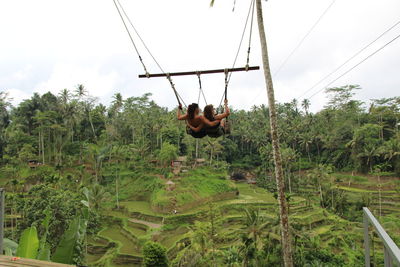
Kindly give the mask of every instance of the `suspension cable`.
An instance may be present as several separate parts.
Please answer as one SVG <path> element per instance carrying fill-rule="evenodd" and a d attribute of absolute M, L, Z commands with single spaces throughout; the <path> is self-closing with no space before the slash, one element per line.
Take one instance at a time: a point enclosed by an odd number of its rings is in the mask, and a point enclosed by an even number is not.
<path fill-rule="evenodd" d="M 328 12 L 337 0 L 333 0 L 332 2 L 325 10 L 310 29 L 304 36 L 301 40 L 288 56 L 285 59 L 274 73 L 274 75 L 277 75 L 279 73 L 289 60 L 301 46 L 304 42 L 306 39 L 312 32 L 320 22 L 322 19 Z"/>
<path fill-rule="evenodd" d="M 316 83 L 311 87 L 308 89 L 297 98 L 299 98 L 305 95 L 321 83 L 325 80 L 330 77 L 348 63 L 360 54 L 377 41 L 385 35 L 394 28 L 400 24 L 400 20 L 393 25 L 381 34 L 371 42 L 365 46 L 352 56 L 349 58 L 339 66 L 336 68 L 331 72 L 322 78 Z"/>
<path fill-rule="evenodd" d="M 377 50 L 371 54 L 355 65 L 351 68 L 335 79 L 309 97 L 309 99 L 310 99 L 323 90 L 327 88 L 332 84 L 350 72 L 366 61 L 373 56 L 395 41 L 400 38 L 400 35 L 397 35 L 395 38 L 388 42 Z"/>

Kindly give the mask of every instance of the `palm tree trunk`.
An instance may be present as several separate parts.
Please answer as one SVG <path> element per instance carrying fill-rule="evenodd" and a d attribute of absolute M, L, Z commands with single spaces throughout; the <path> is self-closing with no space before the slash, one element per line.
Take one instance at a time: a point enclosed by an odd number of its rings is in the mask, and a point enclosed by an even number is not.
<path fill-rule="evenodd" d="M 116 204 L 118 211 L 119 209 L 119 190 L 118 186 L 119 174 L 119 170 L 117 171 L 116 182 Z"/>
<path fill-rule="evenodd" d="M 38 158 L 40 161 L 41 155 L 41 130 L 39 130 L 38 137 Z"/>
<path fill-rule="evenodd" d="M 44 132 L 45 131 L 41 130 L 42 134 L 41 132 L 41 140 L 42 150 L 41 148 L 42 152 L 42 164 L 45 164 L 45 153 L 44 138 Z"/>
<path fill-rule="evenodd" d="M 97 143 L 97 138 L 94 127 L 92 120 L 92 117 L 90 113 L 90 109 L 88 112 L 89 120 L 93 134 L 95 140 Z"/>
<path fill-rule="evenodd" d="M 289 229 L 288 206 L 286 200 L 284 189 L 284 178 L 282 166 L 282 159 L 280 149 L 278 133 L 277 116 L 275 105 L 275 101 L 273 85 L 269 63 L 267 44 L 264 26 L 261 0 L 256 0 L 257 8 L 257 17 L 260 39 L 261 44 L 263 65 L 268 97 L 271 134 L 274 158 L 276 179 L 280 212 L 281 237 L 284 265 L 286 267 L 293 267 L 292 248 L 291 239 Z"/>

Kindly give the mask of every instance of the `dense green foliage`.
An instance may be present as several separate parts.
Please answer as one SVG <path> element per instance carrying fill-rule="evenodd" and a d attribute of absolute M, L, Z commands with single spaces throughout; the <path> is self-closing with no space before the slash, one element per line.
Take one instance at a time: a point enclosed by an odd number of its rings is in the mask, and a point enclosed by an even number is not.
<path fill-rule="evenodd" d="M 280 265 L 281 255 L 279 227 L 277 217 L 276 190 L 267 106 L 255 106 L 249 111 L 231 109 L 232 134 L 218 139 L 207 138 L 196 140 L 186 134 L 184 125 L 176 120 L 176 110 L 169 111 L 150 100 L 150 94 L 124 99 L 117 93 L 109 107 L 97 103 L 95 99 L 87 95 L 84 86 L 78 85 L 74 94 L 64 89 L 58 96 L 48 93 L 43 95 L 35 94 L 15 107 L 9 105 L 6 94 L 0 94 L 0 184 L 6 188 L 6 236 L 9 240 L 8 253 L 15 253 L 15 245 L 11 240 L 24 244 L 31 236 L 32 229 L 36 229 L 35 254 L 28 257 L 71 263 L 104 266 L 136 265 L 157 266 L 154 261 L 170 262 L 174 266 L 274 266 Z M 362 263 L 361 236 L 358 232 L 361 220 L 361 207 L 370 206 L 398 242 L 400 234 L 399 208 L 396 202 L 399 197 L 400 185 L 396 176 L 400 175 L 400 97 L 373 100 L 368 105 L 352 98 L 358 85 L 327 89 L 331 101 L 318 113 L 311 113 L 309 100 L 277 104 L 287 198 L 290 204 L 291 231 L 294 238 L 296 266 L 344 266 L 356 266 Z M 177 172 L 170 164 L 178 156 L 186 156 L 186 166 Z M 256 186 L 231 181 L 229 177 L 254 183 Z M 375 261 L 381 262 L 381 254 L 377 253 Z M 195 159 L 204 158 L 199 167 Z M 148 243 L 149 239 L 162 244 Z"/>
<path fill-rule="evenodd" d="M 168 266 L 168 262 L 166 254 L 166 250 L 164 247 L 157 243 L 153 242 L 148 242 L 144 245 L 143 250 L 144 266 L 149 267 L 166 267 Z"/>

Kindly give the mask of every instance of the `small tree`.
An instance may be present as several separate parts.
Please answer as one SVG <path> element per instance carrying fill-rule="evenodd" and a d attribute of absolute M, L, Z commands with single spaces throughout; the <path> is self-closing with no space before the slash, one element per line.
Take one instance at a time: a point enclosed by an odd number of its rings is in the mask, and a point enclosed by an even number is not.
<path fill-rule="evenodd" d="M 166 167 L 168 163 L 177 157 L 177 147 L 169 143 L 165 142 L 162 147 L 159 153 L 159 159 L 165 168 Z"/>
<path fill-rule="evenodd" d="M 145 267 L 164 267 L 168 266 L 168 260 L 166 254 L 166 248 L 159 244 L 151 241 L 149 241 L 144 245 L 143 250 L 143 256 L 144 262 L 143 262 Z"/>
<path fill-rule="evenodd" d="M 26 163 L 29 160 L 36 159 L 35 150 L 31 144 L 24 144 L 22 148 L 19 153 L 19 158 L 22 163 Z"/>

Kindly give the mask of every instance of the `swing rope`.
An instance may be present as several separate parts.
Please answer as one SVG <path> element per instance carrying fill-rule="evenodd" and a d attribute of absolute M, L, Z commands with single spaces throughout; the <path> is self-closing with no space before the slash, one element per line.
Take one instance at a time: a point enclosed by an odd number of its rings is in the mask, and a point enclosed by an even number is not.
<path fill-rule="evenodd" d="M 185 107 L 187 107 L 186 103 L 184 101 L 177 91 L 171 77 L 169 73 L 166 73 L 167 80 L 168 80 L 175 95 L 178 103 L 180 107 L 182 104 L 183 103 Z"/>
<path fill-rule="evenodd" d="M 127 19 L 129 23 L 135 32 L 141 42 L 146 50 L 152 58 L 153 60 L 161 71 L 164 73 L 165 73 L 163 69 L 150 50 L 147 45 L 144 41 L 134 25 L 133 24 L 131 20 L 127 14 L 124 8 L 120 2 L 119 0 L 116 0 L 118 3 L 124 15 Z"/>
<path fill-rule="evenodd" d="M 124 15 L 135 32 L 141 42 L 158 67 L 163 74 L 166 74 L 167 79 L 169 82 L 178 102 L 178 103 L 180 107 L 182 102 L 186 108 L 187 106 L 183 99 L 179 94 L 177 91 L 170 75 L 166 73 L 165 72 L 150 50 L 146 44 L 133 24 L 119 0 L 113 0 L 114 3 L 120 17 L 123 23 L 132 43 L 135 49 L 141 63 L 143 67 L 147 78 L 149 78 L 149 73 L 145 65 L 132 36 L 128 28 L 122 13 L 124 14 Z"/>
<path fill-rule="evenodd" d="M 247 54 L 246 69 L 246 71 L 248 71 L 250 58 L 251 47 L 252 37 L 253 28 L 254 20 L 254 16 L 255 4 L 253 0 L 253 2 L 252 13 L 250 29 L 249 38 L 249 42 Z"/>
<path fill-rule="evenodd" d="M 187 107 L 185 102 L 176 89 L 175 85 L 173 82 L 170 74 L 165 72 L 148 47 L 133 24 L 125 10 L 119 0 L 113 0 L 115 6 L 122 21 L 132 43 L 136 52 L 145 72 L 146 77 L 149 78 L 150 77 L 143 59 L 140 54 L 137 46 L 132 35 L 124 18 L 125 17 L 143 45 L 158 67 L 161 71 L 166 77 L 169 82 L 180 107 L 182 103 Z M 250 54 L 251 48 L 252 33 L 254 17 L 255 4 L 255 0 L 252 0 L 249 8 L 245 24 L 239 45 L 233 64 L 232 68 L 235 68 L 236 63 L 240 52 L 251 14 L 251 21 L 249 39 L 249 46 L 247 52 L 247 57 L 245 69 L 248 71 L 249 67 Z M 224 70 L 225 76 L 225 89 L 220 102 L 219 106 L 221 106 L 224 99 L 227 100 L 227 91 L 232 74 L 232 72 L 228 72 L 228 68 Z M 200 76 L 201 72 L 198 72 L 199 87 L 199 91 L 198 102 L 200 101 L 200 94 L 202 94 L 205 102 L 207 106 L 206 98 L 203 90 Z"/>
<path fill-rule="evenodd" d="M 205 103 L 207 106 L 207 102 L 204 92 L 202 88 L 201 73 L 199 72 L 197 72 L 197 74 L 199 85 L 199 90 L 198 99 L 197 103 L 199 104 L 200 100 L 200 96 L 202 95 Z"/>
<path fill-rule="evenodd" d="M 247 52 L 247 58 L 246 69 L 247 71 L 249 67 L 250 53 L 251 49 L 252 31 L 254 18 L 255 6 L 255 0 L 252 0 L 250 4 L 250 5 L 246 19 L 245 25 L 243 30 L 235 58 L 233 64 L 232 68 L 235 68 L 238 57 L 243 43 L 248 24 L 250 17 L 250 13 L 251 15 L 251 21 L 249 39 L 249 46 Z M 225 73 L 225 89 L 218 106 L 221 107 L 222 103 L 224 99 L 227 99 L 227 90 L 232 75 L 232 71 L 231 73 Z"/>
<path fill-rule="evenodd" d="M 144 69 L 146 76 L 150 75 L 149 74 L 142 58 L 140 54 L 132 36 L 128 28 L 121 12 L 119 8 L 118 9 L 117 1 L 118 1 L 118 4 L 122 7 L 118 0 L 117 0 L 113 0 L 115 6 L 122 21 L 126 30 L 133 45 L 139 59 Z"/>

